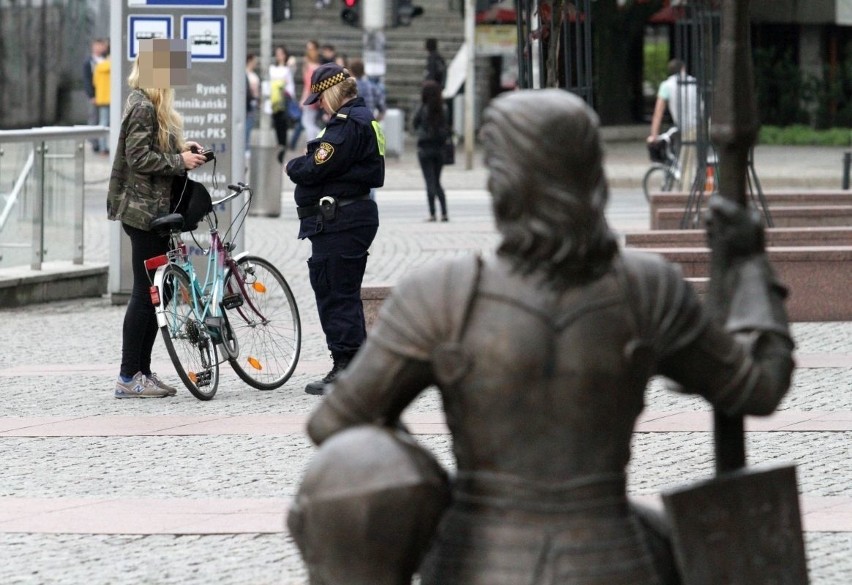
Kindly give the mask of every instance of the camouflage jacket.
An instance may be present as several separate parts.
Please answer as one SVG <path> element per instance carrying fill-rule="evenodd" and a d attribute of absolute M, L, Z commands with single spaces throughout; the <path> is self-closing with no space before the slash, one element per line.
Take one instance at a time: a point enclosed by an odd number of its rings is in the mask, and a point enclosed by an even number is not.
<path fill-rule="evenodd" d="M 171 152 L 162 152 L 157 141 L 158 124 L 153 104 L 141 90 L 133 90 L 128 97 L 112 168 L 107 199 L 108 218 L 142 230 L 148 230 L 151 220 L 169 213 L 172 181 L 175 176 L 185 173 L 183 161 L 175 146 Z"/>

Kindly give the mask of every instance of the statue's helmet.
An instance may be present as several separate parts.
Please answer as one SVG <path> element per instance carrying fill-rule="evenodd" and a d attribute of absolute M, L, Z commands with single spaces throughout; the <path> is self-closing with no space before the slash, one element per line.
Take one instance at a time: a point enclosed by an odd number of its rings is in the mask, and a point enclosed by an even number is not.
<path fill-rule="evenodd" d="M 309 465 L 288 516 L 288 527 L 309 570 L 311 583 L 327 585 L 393 585 L 408 583 L 426 552 L 442 515 L 450 500 L 449 482 L 445 471 L 431 454 L 406 434 L 383 427 L 364 425 L 336 433 L 321 445 Z"/>

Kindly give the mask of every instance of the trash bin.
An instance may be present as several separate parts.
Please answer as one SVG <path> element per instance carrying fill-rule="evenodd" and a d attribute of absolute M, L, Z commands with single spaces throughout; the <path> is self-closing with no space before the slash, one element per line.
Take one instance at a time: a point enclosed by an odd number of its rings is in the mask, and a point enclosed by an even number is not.
<path fill-rule="evenodd" d="M 402 157 L 404 146 L 404 112 L 400 109 L 387 109 L 381 123 L 382 129 L 385 136 L 385 155 L 393 157 Z"/>
<path fill-rule="evenodd" d="M 253 199 L 250 211 L 251 215 L 259 216 L 278 217 L 281 213 L 281 200 L 283 167 L 277 158 L 279 148 L 273 129 L 263 130 L 255 127 L 251 135 L 250 161 L 248 182 L 251 186 L 253 194 Z"/>

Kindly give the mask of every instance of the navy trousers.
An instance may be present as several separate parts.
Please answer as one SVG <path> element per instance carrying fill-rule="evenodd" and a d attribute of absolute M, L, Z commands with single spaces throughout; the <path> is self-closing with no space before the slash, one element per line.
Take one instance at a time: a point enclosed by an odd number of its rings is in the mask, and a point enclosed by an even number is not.
<path fill-rule="evenodd" d="M 315 296 L 321 324 L 330 351 L 336 356 L 351 356 L 359 349 L 367 336 L 361 294 L 361 286 L 367 262 L 368 250 L 377 232 L 378 226 L 363 226 L 339 232 L 321 233 L 311 236 L 312 255 L 308 262 L 310 280 Z"/>

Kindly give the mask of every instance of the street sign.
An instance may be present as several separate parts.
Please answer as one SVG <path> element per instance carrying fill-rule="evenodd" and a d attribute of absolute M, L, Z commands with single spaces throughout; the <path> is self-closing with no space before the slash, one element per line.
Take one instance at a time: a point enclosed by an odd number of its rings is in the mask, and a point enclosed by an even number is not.
<path fill-rule="evenodd" d="M 111 110 L 111 144 L 117 144 L 124 104 L 130 91 L 126 80 L 138 54 L 140 41 L 148 39 L 184 39 L 190 56 L 187 85 L 174 85 L 174 107 L 183 118 L 185 139 L 197 142 L 215 153 L 215 164 L 208 163 L 191 172 L 190 176 L 206 186 L 215 200 L 226 196 L 228 184 L 244 180 L 246 171 L 245 104 L 246 83 L 245 78 L 247 0 L 129 0 L 113 4 L 110 32 L 113 55 Z M 132 272 L 129 265 L 130 249 L 129 241 L 116 222 L 111 242 L 110 278 L 109 289 L 116 302 L 125 300 L 132 286 Z M 217 209 L 220 225 L 225 226 L 231 221 L 231 208 L 229 204 L 227 209 Z M 195 234 L 202 247 L 206 234 L 201 230 Z M 242 248 L 242 233 L 235 244 Z M 196 248 L 190 237 L 190 249 Z"/>

